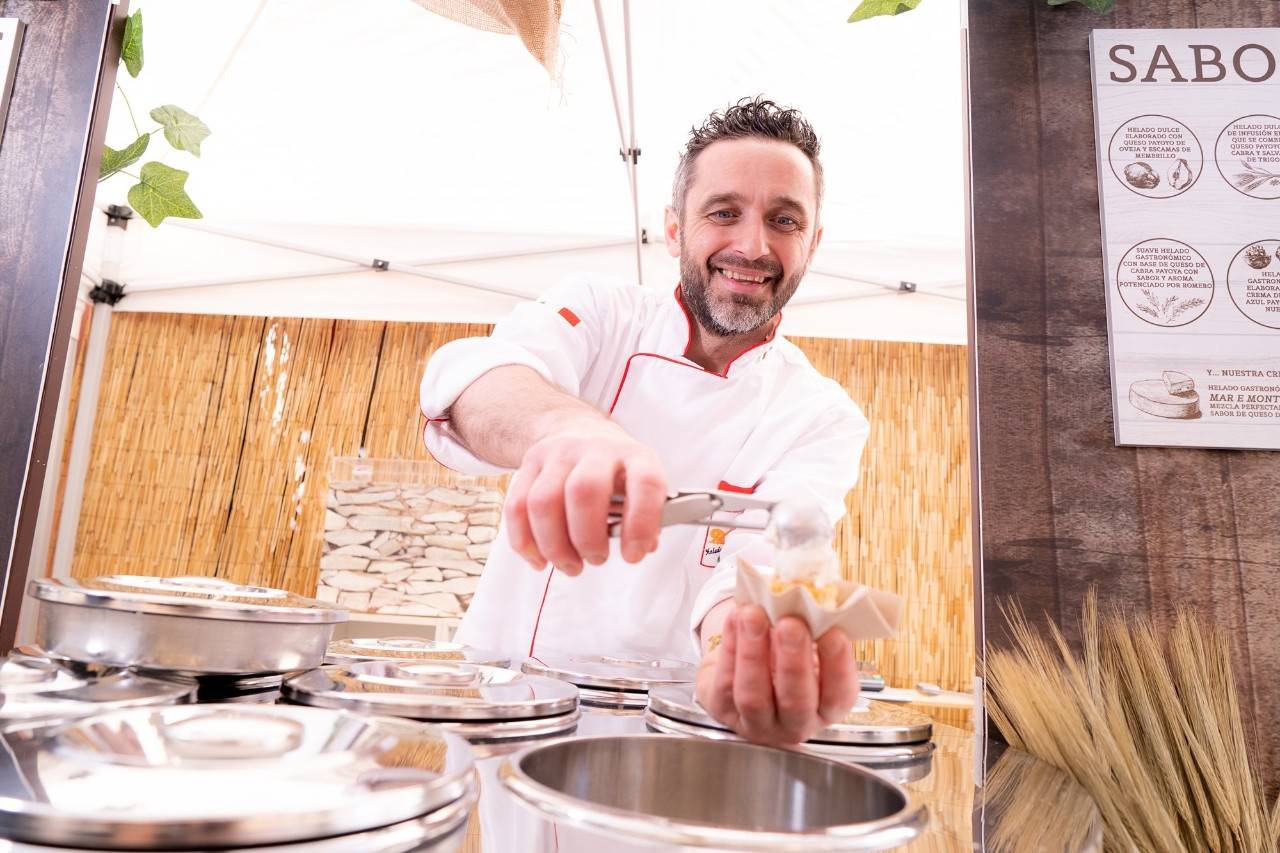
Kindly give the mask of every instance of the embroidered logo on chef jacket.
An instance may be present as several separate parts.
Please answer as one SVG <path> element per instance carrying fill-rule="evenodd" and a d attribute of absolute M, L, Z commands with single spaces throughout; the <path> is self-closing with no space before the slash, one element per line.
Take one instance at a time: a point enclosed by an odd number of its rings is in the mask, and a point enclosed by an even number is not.
<path fill-rule="evenodd" d="M 705 535 L 699 564 L 707 568 L 714 568 L 718 566 L 728 533 L 730 529 L 709 526 Z M 714 514 L 712 518 L 741 514 L 741 510 L 736 511 L 724 511 Z"/>

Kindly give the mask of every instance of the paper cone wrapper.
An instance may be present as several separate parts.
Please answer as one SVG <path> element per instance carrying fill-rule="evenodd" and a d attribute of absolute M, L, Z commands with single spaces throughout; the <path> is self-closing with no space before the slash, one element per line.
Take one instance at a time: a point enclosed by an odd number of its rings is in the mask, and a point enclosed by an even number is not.
<path fill-rule="evenodd" d="M 831 628 L 838 627 L 853 641 L 884 639 L 896 636 L 901 619 L 902 601 L 900 596 L 847 581 L 837 581 L 841 604 L 834 610 L 820 605 L 805 587 L 792 587 L 779 594 L 770 593 L 770 578 L 739 553 L 737 557 L 737 582 L 735 600 L 738 605 L 755 604 L 763 608 L 772 624 L 787 616 L 795 616 L 807 623 L 815 639 Z"/>

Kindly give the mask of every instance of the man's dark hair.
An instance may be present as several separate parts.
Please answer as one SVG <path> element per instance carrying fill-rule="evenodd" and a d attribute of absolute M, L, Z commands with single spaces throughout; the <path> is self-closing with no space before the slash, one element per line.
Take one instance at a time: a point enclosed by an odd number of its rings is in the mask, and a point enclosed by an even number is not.
<path fill-rule="evenodd" d="M 814 171 L 818 209 L 820 210 L 823 192 L 823 171 L 818 157 L 820 144 L 817 134 L 797 109 L 784 108 L 762 96 L 742 99 L 722 112 L 713 112 L 702 125 L 691 129 L 690 137 L 677 167 L 673 184 L 673 206 L 678 217 L 682 218 L 687 192 L 693 181 L 694 166 L 697 158 L 703 150 L 715 142 L 723 140 L 751 138 L 780 141 L 795 145 L 809 159 Z"/>

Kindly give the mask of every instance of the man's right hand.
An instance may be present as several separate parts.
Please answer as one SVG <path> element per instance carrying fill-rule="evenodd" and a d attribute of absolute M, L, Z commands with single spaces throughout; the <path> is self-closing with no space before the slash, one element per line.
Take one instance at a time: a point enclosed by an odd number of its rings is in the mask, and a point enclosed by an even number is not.
<path fill-rule="evenodd" d="M 609 556 L 608 516 L 613 495 L 624 497 L 620 549 L 625 561 L 635 563 L 657 548 L 662 508 L 667 494 L 667 476 L 656 452 L 629 436 L 621 427 L 598 416 L 578 419 L 536 441 L 527 449 L 509 488 L 504 507 L 507 535 L 514 550 L 539 571 L 549 563 L 567 574 L 578 575 L 585 563 L 602 564 Z"/>

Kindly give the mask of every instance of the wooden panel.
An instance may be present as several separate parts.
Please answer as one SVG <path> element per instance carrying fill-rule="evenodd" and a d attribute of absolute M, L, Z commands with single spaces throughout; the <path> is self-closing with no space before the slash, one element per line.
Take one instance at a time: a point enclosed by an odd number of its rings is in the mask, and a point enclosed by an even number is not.
<path fill-rule="evenodd" d="M 65 360 L 92 204 L 92 189 L 99 162 L 126 3 L 114 6 L 107 0 L 55 3 L 32 0 L 0 0 L 0 16 L 20 18 L 27 24 L 0 154 L 0 388 L 4 389 L 5 416 L 0 419 L 0 550 L 5 571 L 0 580 L 0 652 L 11 646 L 16 629 Z"/>
<path fill-rule="evenodd" d="M 314 593 L 321 540 L 329 460 L 365 449 L 369 456 L 430 461 L 422 442 L 416 390 L 428 356 L 449 339 L 488 333 L 484 326 L 121 313 L 114 316 L 73 574 L 81 577 L 122 570 L 164 575 L 195 572 Z M 965 357 L 961 347 L 802 338 L 795 340 L 820 370 L 845 385 L 873 422 L 859 485 L 850 495 L 839 537 L 848 577 L 903 594 L 911 603 L 901 638 L 860 648 L 894 685 L 929 680 L 950 689 L 969 689 L 974 672 Z M 451 483 L 456 475 L 437 465 L 437 479 Z"/>
<path fill-rule="evenodd" d="M 1166 620 L 1178 605 L 1193 604 L 1202 615 L 1229 629 L 1235 640 L 1235 662 L 1248 724 L 1261 733 L 1260 764 L 1273 790 L 1280 781 L 1280 716 L 1269 701 L 1280 670 L 1280 608 L 1275 604 L 1280 568 L 1275 495 L 1280 487 L 1279 458 L 1271 452 L 1114 447 L 1088 46 L 1089 31 L 1097 27 L 1277 26 L 1280 6 L 1258 0 L 1120 0 L 1114 14 L 1102 20 L 1082 8 L 970 2 L 971 128 L 978 395 L 975 404 L 981 452 L 979 524 L 987 643 L 1006 643 L 998 601 L 1018 599 L 1035 620 L 1054 619 L 1074 642 L 1080 604 L 1089 585 L 1098 585 L 1102 598 Z"/>

